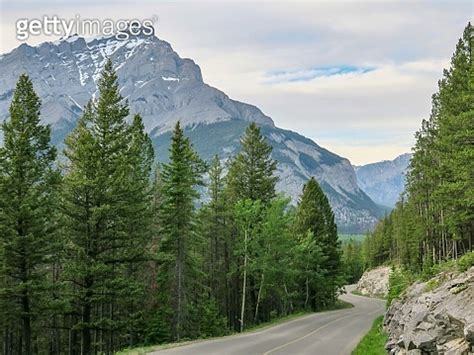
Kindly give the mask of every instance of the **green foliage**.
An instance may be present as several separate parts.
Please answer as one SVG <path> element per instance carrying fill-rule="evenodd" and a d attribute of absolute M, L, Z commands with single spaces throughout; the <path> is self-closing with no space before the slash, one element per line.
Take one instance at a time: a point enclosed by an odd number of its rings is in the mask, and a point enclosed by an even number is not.
<path fill-rule="evenodd" d="M 374 321 L 371 329 L 370 330 L 359 343 L 356 348 L 352 353 L 352 355 L 386 355 L 385 344 L 388 339 L 387 334 L 383 330 L 383 316 L 380 316 Z"/>
<path fill-rule="evenodd" d="M 168 162 L 153 169 L 154 151 L 139 114 L 129 118 L 128 103 L 121 97 L 116 73 L 108 60 L 99 82 L 99 96 L 88 103 L 77 125 L 65 141 L 63 177 L 54 168 L 56 153 L 49 143 L 49 128 L 39 124 L 39 101 L 28 78 L 21 75 L 10 111 L 12 117 L 3 124 L 5 147 L 0 149 L 0 315 L 2 348 L 8 353 L 52 353 L 115 353 L 119 348 L 225 335 L 232 331 L 250 328 L 308 309 L 332 309 L 349 306 L 337 302 L 337 294 L 346 273 L 353 276 L 360 273 L 359 244 L 348 243 L 343 268 L 341 247 L 333 214 L 327 199 L 314 177 L 307 183 L 297 209 L 289 205 L 289 199 L 275 193 L 276 163 L 272 158 L 272 149 L 255 123 L 250 124 L 241 140 L 242 150 L 224 167 L 217 156 L 211 161 L 207 189 L 209 200 L 201 206 L 197 203 L 205 181 L 207 166 L 196 153 L 178 121 L 172 135 Z"/>
<path fill-rule="evenodd" d="M 389 277 L 389 290 L 387 298 L 387 305 L 389 306 L 395 299 L 399 298 L 402 294 L 415 280 L 415 278 L 412 273 L 398 269 L 393 269 Z"/>
<path fill-rule="evenodd" d="M 314 279 L 315 283 L 311 288 L 306 281 L 306 295 L 305 306 L 310 304 L 313 309 L 317 309 L 332 304 L 336 301 L 336 295 L 339 289 L 344 283 L 343 272 L 341 258 L 340 241 L 338 240 L 337 227 L 334 221 L 334 215 L 332 211 L 327 198 L 314 178 L 311 178 L 303 189 L 303 193 L 297 207 L 294 223 L 294 229 L 295 237 L 301 240 L 302 244 L 307 246 L 312 256 L 320 255 L 318 262 L 311 262 L 306 269 L 315 273 L 314 275 L 323 275 L 320 280 Z M 314 245 L 307 239 L 310 238 L 314 241 Z"/>
<path fill-rule="evenodd" d="M 406 192 L 391 214 L 386 216 L 365 241 L 364 250 L 368 266 L 371 267 L 385 263 L 395 263 L 415 273 L 424 272 L 428 278 L 433 272 L 433 267 L 450 259 L 456 259 L 465 253 L 472 252 L 474 243 L 474 203 L 474 153 L 472 138 L 474 134 L 474 99 L 473 80 L 474 66 L 472 58 L 473 28 L 469 22 L 456 46 L 449 69 L 443 71 L 443 77 L 438 84 L 438 92 L 432 96 L 432 111 L 429 119 L 423 121 L 421 129 L 417 132 L 415 145 L 407 176 Z"/>
<path fill-rule="evenodd" d="M 462 272 L 466 271 L 469 269 L 473 266 L 474 266 L 474 252 L 472 252 L 464 255 L 459 259 L 457 261 L 458 270 Z"/>
<path fill-rule="evenodd" d="M 0 337 L 5 348 L 12 352 L 30 354 L 37 345 L 35 334 L 48 335 L 42 327 L 51 326 L 48 316 L 52 314 L 55 307 L 53 296 L 55 284 L 48 266 L 53 266 L 60 252 L 58 241 L 58 191 L 60 180 L 59 173 L 52 167 L 57 151 L 50 145 L 50 128 L 40 124 L 39 112 L 41 103 L 33 88 L 33 84 L 27 75 L 22 74 L 16 86 L 9 111 L 10 116 L 1 126 L 4 138 L 4 145 L 0 149 L 0 326 L 5 330 Z"/>
<path fill-rule="evenodd" d="M 270 145 L 261 134 L 260 129 L 255 123 L 251 123 L 248 127 L 244 135 L 241 140 L 241 152 L 232 161 L 230 165 L 228 179 L 228 185 L 231 195 L 238 200 L 249 199 L 254 200 L 260 200 L 264 203 L 268 203 L 275 195 L 275 185 L 278 179 L 274 174 L 276 168 L 277 162 L 271 158 L 272 147 Z"/>
<path fill-rule="evenodd" d="M 361 242 L 366 238 L 366 235 L 364 234 L 340 234 L 339 233 L 338 238 L 341 242 L 341 243 L 345 243 L 350 241 Z"/>
<path fill-rule="evenodd" d="M 352 239 L 342 244 L 342 260 L 345 277 L 345 280 L 350 284 L 356 283 L 360 278 L 365 270 L 363 257 L 362 250 L 362 243 Z"/>
<path fill-rule="evenodd" d="M 135 116 L 130 126 L 126 121 L 129 112 L 128 107 L 119 93 L 118 80 L 109 60 L 99 82 L 99 98 L 89 102 L 77 126 L 66 140 L 65 154 L 67 159 L 62 197 L 62 208 L 64 213 L 67 256 L 64 261 L 62 279 L 68 286 L 64 296 L 71 308 L 70 312 L 76 316 L 68 317 L 67 324 L 78 340 L 69 344 L 70 349 L 81 349 L 85 353 L 99 351 L 110 352 L 126 344 L 133 344 L 138 334 L 142 331 L 143 315 L 141 307 L 144 297 L 145 285 L 141 275 L 147 257 L 144 248 L 150 235 L 151 208 L 150 174 L 153 155 L 150 142 L 139 116 Z"/>
<path fill-rule="evenodd" d="M 167 309 L 166 313 L 171 315 L 171 329 L 172 339 L 179 340 L 189 336 L 194 330 L 192 311 L 193 305 L 198 304 L 198 299 L 203 295 L 199 293 L 195 295 L 196 291 L 202 289 L 202 276 L 199 270 L 199 256 L 194 252 L 201 242 L 196 227 L 195 201 L 200 196 L 195 187 L 202 185 L 202 175 L 205 170 L 205 165 L 192 148 L 190 141 L 183 134 L 179 121 L 175 127 L 170 148 L 170 162 L 163 165 L 161 176 L 162 187 L 161 191 L 162 199 L 159 215 L 160 233 L 161 237 L 157 259 L 159 268 L 157 277 L 162 289 L 159 296 L 161 306 Z"/>

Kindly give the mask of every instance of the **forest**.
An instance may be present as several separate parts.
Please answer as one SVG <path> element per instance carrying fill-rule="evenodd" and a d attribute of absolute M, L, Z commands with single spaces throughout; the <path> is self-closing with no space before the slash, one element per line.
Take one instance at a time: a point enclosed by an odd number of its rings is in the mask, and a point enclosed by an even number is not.
<path fill-rule="evenodd" d="M 469 22 L 456 46 L 449 69 L 444 70 L 442 79 L 438 83 L 438 90 L 432 97 L 432 105 L 431 114 L 428 120 L 423 120 L 421 128 L 415 135 L 416 141 L 406 179 L 406 188 L 394 210 L 383 219 L 361 244 L 353 240 L 344 247 L 348 273 L 355 279 L 359 278 L 365 268 L 391 264 L 401 267 L 410 274 L 429 273 L 441 263 L 458 258 L 474 250 L 474 96 L 473 27 Z"/>
<path fill-rule="evenodd" d="M 302 310 L 315 311 L 334 307 L 340 289 L 345 283 L 341 249 L 333 213 L 326 197 L 315 179 L 310 179 L 304 187 L 297 205 L 291 206 L 288 198 L 275 192 L 277 163 L 271 157 L 272 150 L 255 123 L 250 123 L 242 139 L 240 152 L 227 162 L 216 157 L 207 163 L 197 155 L 179 122 L 175 126 L 169 150 L 169 161 L 158 165 L 152 144 L 139 114 L 131 115 L 126 100 L 121 96 L 117 76 L 109 59 L 98 83 L 99 96 L 89 101 L 76 127 L 64 142 L 64 150 L 59 151 L 50 143 L 50 127 L 40 122 L 41 103 L 27 74 L 20 76 L 11 102 L 9 118 L 1 125 L 5 143 L 0 149 L 0 336 L 3 354 L 111 354 L 122 348 L 223 335 Z"/>

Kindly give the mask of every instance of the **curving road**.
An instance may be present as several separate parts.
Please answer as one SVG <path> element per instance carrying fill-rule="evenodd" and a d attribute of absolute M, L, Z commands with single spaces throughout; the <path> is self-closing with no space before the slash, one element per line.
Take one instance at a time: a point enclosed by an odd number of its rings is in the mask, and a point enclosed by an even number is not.
<path fill-rule="evenodd" d="M 325 355 L 350 354 L 364 334 L 368 332 L 374 319 L 384 313 L 386 301 L 354 295 L 350 293 L 356 287 L 352 285 L 346 287 L 347 293 L 339 298 L 353 304 L 354 308 L 312 314 L 258 331 L 197 342 L 164 350 L 154 352 L 151 354 L 164 355 L 241 355 L 239 354 L 250 355 L 256 354 L 261 355 L 318 354 Z"/>

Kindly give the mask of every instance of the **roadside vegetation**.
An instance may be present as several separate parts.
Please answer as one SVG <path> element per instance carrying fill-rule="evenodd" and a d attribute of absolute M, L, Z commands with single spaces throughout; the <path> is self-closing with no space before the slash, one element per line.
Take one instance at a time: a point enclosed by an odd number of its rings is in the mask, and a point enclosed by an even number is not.
<path fill-rule="evenodd" d="M 360 342 L 356 348 L 352 353 L 352 355 L 384 355 L 387 353 L 385 349 L 385 344 L 387 340 L 387 336 L 383 330 L 383 316 L 379 316 L 373 323 L 372 327 L 368 333 L 364 337 Z"/>
<path fill-rule="evenodd" d="M 360 242 L 354 239 L 345 242 L 343 246 L 344 254 L 343 258 L 346 274 L 355 281 L 360 274 L 360 270 L 370 269 L 382 265 L 394 265 L 398 269 L 392 276 L 392 299 L 417 278 L 427 279 L 453 265 L 471 265 L 474 248 L 474 211 L 473 207 L 474 195 L 474 150 L 471 145 L 474 135 L 474 100 L 473 79 L 474 65 L 471 57 L 473 43 L 472 39 L 473 27 L 469 22 L 456 46 L 449 69 L 444 70 L 442 79 L 438 82 L 438 91 L 432 96 L 432 111 L 430 117 L 422 122 L 421 128 L 415 135 L 416 141 L 407 174 L 405 191 L 393 211 L 380 221 L 375 228 Z"/>
<path fill-rule="evenodd" d="M 391 265 L 394 269 L 389 280 L 388 306 L 406 290 L 416 280 L 429 281 L 426 286 L 428 291 L 440 286 L 443 278 L 431 279 L 442 272 L 457 271 L 462 272 L 474 265 L 474 212 L 473 206 L 474 196 L 474 150 L 471 145 L 474 135 L 474 101 L 473 80 L 474 65 L 472 60 L 473 44 L 472 38 L 473 28 L 469 22 L 456 46 L 449 69 L 444 70 L 442 79 L 438 83 L 438 91 L 433 95 L 431 116 L 422 122 L 422 126 L 415 136 L 416 142 L 407 174 L 406 189 L 393 211 L 380 221 L 375 228 L 362 242 L 350 241 L 343 245 L 344 254 L 343 258 L 346 275 L 356 280 L 361 270 L 371 269 L 382 265 Z M 383 345 L 385 338 L 380 327 L 382 320 L 378 319 L 369 333 L 361 342 L 353 354 L 386 354 Z"/>
<path fill-rule="evenodd" d="M 418 273 L 414 273 L 400 268 L 395 268 L 390 276 L 389 283 L 389 293 L 387 299 L 387 307 L 392 303 L 394 299 L 399 298 L 407 288 L 417 280 L 424 281 L 428 281 L 427 286 L 427 292 L 440 286 L 442 279 L 432 279 L 436 276 L 446 272 L 464 272 L 474 265 L 474 252 L 470 252 L 455 260 L 450 260 L 432 266 Z"/>
<path fill-rule="evenodd" d="M 146 354 L 152 351 L 162 350 L 174 347 L 186 345 L 204 340 L 208 340 L 213 338 L 200 338 L 200 339 L 189 341 L 185 341 L 178 343 L 171 343 L 160 345 L 137 347 L 122 350 L 117 353 L 117 355 L 139 355 Z M 267 322 L 252 326 L 243 331 L 245 333 L 249 333 L 263 330 L 270 327 L 286 322 L 297 319 L 310 314 L 315 313 L 310 311 L 301 311 L 273 319 Z M 352 308 L 353 304 L 338 299 L 334 304 L 318 311 L 318 312 L 333 311 L 343 309 Z M 238 332 L 231 332 L 225 335 L 234 335 L 239 334 Z"/>

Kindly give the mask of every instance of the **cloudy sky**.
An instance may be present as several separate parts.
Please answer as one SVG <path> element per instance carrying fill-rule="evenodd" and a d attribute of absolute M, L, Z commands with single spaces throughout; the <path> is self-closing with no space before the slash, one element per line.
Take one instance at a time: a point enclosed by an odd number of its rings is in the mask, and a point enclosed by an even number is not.
<path fill-rule="evenodd" d="M 46 15 L 70 19 L 78 15 L 84 19 L 145 19 L 157 16 L 155 31 L 158 37 L 169 42 L 181 56 L 194 59 L 201 68 L 206 82 L 222 90 L 235 99 L 256 105 L 274 120 L 277 126 L 299 132 L 332 151 L 348 158 L 355 164 L 362 164 L 395 157 L 410 150 L 415 132 L 423 119 L 430 114 L 430 96 L 435 90 L 443 68 L 448 66 L 450 57 L 465 25 L 473 18 L 473 1 L 462 0 L 446 1 L 254 1 L 157 1 L 147 0 L 125 1 L 99 0 L 66 1 L 54 0 L 0 0 L 0 52 L 6 52 L 17 46 L 15 22 L 20 18 L 41 18 Z M 28 43 L 34 44 L 55 38 L 41 36 L 28 38 Z"/>

